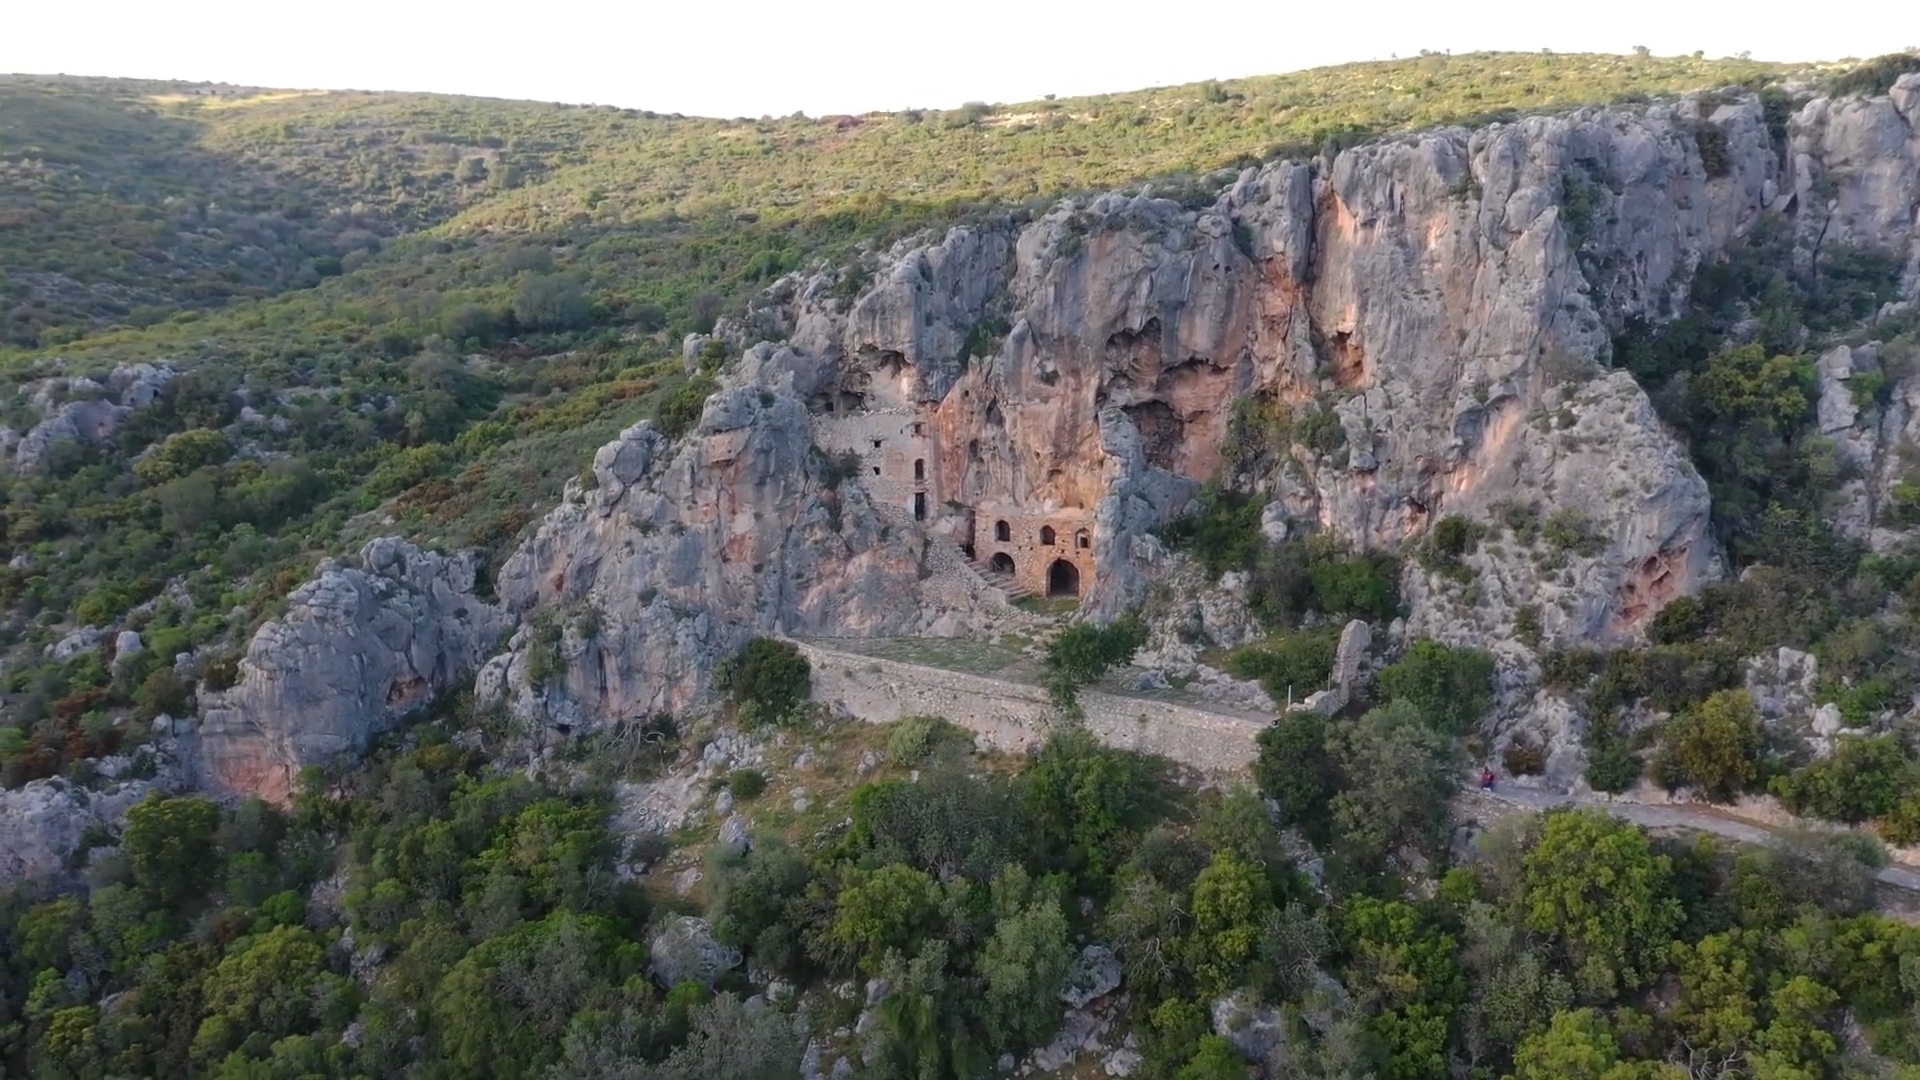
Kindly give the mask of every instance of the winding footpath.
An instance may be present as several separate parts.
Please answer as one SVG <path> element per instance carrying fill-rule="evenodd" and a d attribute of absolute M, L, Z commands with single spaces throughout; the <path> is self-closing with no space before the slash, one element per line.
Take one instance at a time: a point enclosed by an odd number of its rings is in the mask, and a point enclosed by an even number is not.
<path fill-rule="evenodd" d="M 1542 811 L 1563 807 L 1592 807 L 1651 830 L 1682 829 L 1710 833 L 1747 844 L 1768 844 L 1777 830 L 1758 823 L 1732 818 L 1711 811 L 1670 804 L 1659 805 L 1621 801 L 1592 796 L 1577 796 L 1502 785 L 1490 793 L 1475 786 L 1462 793 L 1467 800 Z M 1882 883 L 1909 891 L 1920 892 L 1920 869 L 1898 864 L 1881 869 L 1876 876 Z"/>

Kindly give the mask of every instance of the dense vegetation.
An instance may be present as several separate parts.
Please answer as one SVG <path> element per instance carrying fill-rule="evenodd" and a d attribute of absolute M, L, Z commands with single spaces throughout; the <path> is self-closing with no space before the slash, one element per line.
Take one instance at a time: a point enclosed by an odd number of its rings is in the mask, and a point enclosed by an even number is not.
<path fill-rule="evenodd" d="M 1170 784 L 1161 765 L 1067 730 L 1023 763 L 980 758 L 940 720 L 913 717 L 885 734 L 889 764 L 807 825 L 713 848 L 698 895 L 641 888 L 618 867 L 659 853 L 623 849 L 593 769 L 550 768 L 535 778 L 488 764 L 498 728 L 455 711 L 415 728 L 352 775 L 308 775 L 290 810 L 155 796 L 132 811 L 121 847 L 93 853 L 77 890 L 22 886 L 0 896 L 0 1065 L 33 1076 L 708 1078 L 796 1078 L 804 1036 L 861 1020 L 869 1078 L 960 1080 L 1053 1038 L 1083 939 L 1109 944 L 1122 959 L 1129 1005 L 1118 1022 L 1137 1037 L 1144 1076 L 1244 1079 L 1244 1053 L 1214 1031 L 1218 1001 L 1249 1014 L 1271 1007 L 1288 1038 L 1274 1075 L 1322 1077 L 1677 1077 L 1698 1054 L 1765 1077 L 1868 1077 L 1878 1062 L 1920 1062 L 1920 1015 L 1913 1012 L 1920 931 L 1870 913 L 1880 852 L 1846 837 L 1790 839 L 1771 851 L 1656 838 L 1596 813 L 1524 817 L 1483 835 L 1458 867 L 1451 806 L 1460 757 L 1449 717 L 1415 703 L 1418 690 L 1347 721 L 1294 712 L 1263 737 L 1254 790 L 1196 795 Z M 717 780 L 743 801 L 761 794 L 765 777 L 739 772 Z M 792 988 L 769 1004 L 742 977 L 749 967 Z M 717 944 L 675 933 L 690 912 L 709 918 Z M 818 742 L 850 735 L 801 716 L 787 724 Z"/>

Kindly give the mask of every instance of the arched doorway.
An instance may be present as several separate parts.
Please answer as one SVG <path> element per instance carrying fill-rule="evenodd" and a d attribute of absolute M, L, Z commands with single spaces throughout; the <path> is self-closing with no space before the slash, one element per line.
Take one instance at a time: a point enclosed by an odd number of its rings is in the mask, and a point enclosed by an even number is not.
<path fill-rule="evenodd" d="M 993 555 L 989 561 L 990 568 L 997 572 L 1009 574 L 1014 574 L 1016 569 L 1015 563 L 1011 556 L 1006 553 L 1002 552 Z"/>
<path fill-rule="evenodd" d="M 1047 596 L 1052 597 L 1079 596 L 1080 588 L 1080 572 L 1073 563 L 1064 559 L 1057 559 L 1049 566 Z"/>
<path fill-rule="evenodd" d="M 1011 536 L 1010 524 L 1004 520 L 996 521 L 995 528 L 995 539 L 999 542 L 1010 542 Z"/>
<path fill-rule="evenodd" d="M 1054 546 L 1057 540 L 1057 534 L 1053 527 L 1049 526 L 1043 526 L 1040 532 L 1040 541 L 1043 546 Z"/>

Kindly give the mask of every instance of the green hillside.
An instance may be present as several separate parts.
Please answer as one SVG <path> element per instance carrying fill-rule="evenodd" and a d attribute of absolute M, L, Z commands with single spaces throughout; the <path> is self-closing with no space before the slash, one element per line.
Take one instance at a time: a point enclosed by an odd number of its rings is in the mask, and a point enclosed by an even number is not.
<path fill-rule="evenodd" d="M 1018 1074 L 1151 1080 L 1920 1080 L 1920 927 L 1865 831 L 1774 833 L 1768 846 L 1652 834 L 1594 809 L 1543 816 L 1458 792 L 1494 695 L 1494 658 L 1423 639 L 1341 716 L 1286 711 L 1260 734 L 1250 780 L 1200 791 L 1164 763 L 1064 726 L 1031 754 L 986 752 L 961 728 L 925 715 L 890 725 L 806 706 L 810 667 L 791 644 L 760 638 L 729 663 L 714 713 L 531 731 L 446 693 L 359 763 L 304 771 L 288 807 L 153 793 L 124 824 L 54 834 L 98 808 L 107 820 L 107 782 L 153 777 L 152 759 L 110 757 L 222 686 L 251 634 L 323 557 L 397 532 L 499 558 L 579 474 L 596 446 L 646 416 L 688 425 L 715 382 L 689 375 L 680 343 L 787 271 L 976 215 L 1029 215 L 1064 194 L 1152 182 L 1159 193 L 1205 202 L 1231 168 L 1385 133 L 1739 84 L 1780 105 L 1786 82 L 1877 93 L 1919 56 L 1828 69 L 1747 62 L 1549 54 L 1428 56 L 1246 80 L 942 112 L 746 120 L 433 96 L 0 76 L 0 426 L 16 438 L 51 381 L 162 361 L 178 372 L 110 440 L 56 444 L 31 471 L 0 468 L 0 841 L 37 831 L 74 850 L 61 880 L 20 875 L 0 843 L 0 1079 L 976 1080 L 1032 1060 L 1063 1028 L 1063 1001 L 1097 1001 L 1092 1036 L 1113 1051 Z M 1736 563 L 1753 567 L 1653 621 L 1650 647 L 1541 653 L 1540 684 L 1585 708 L 1588 782 L 1617 792 L 1643 774 L 1724 799 L 1772 789 L 1795 812 L 1920 837 L 1920 767 L 1904 731 L 1843 741 L 1802 760 L 1768 743 L 1743 661 L 1787 645 L 1818 651 L 1823 695 L 1850 720 L 1900 707 L 1920 685 L 1920 552 L 1870 556 L 1831 529 L 1838 461 L 1814 421 L 1812 345 L 1855 326 L 1889 296 L 1898 269 L 1883 252 L 1829 251 L 1792 275 L 1790 237 L 1756 226 L 1664 328 L 1631 327 L 1617 355 L 1689 443 Z M 1210 487 L 1197 516 L 1166 530 L 1213 575 L 1235 571 L 1277 634 L 1222 661 L 1273 686 L 1324 682 L 1348 613 L 1381 625 L 1399 612 L 1394 556 L 1261 541 L 1262 503 Z M 1401 553 L 1438 574 L 1471 578 L 1460 558 L 1498 542 L 1566 566 L 1593 541 L 1582 514 L 1514 505 L 1485 522 L 1444 517 Z M 1050 690 L 1073 695 L 1146 638 L 1134 616 L 1054 637 L 1046 660 Z M 50 651 L 82 626 L 135 629 L 145 649 L 124 655 L 115 634 Z M 1513 739 L 1500 757 L 1509 775 L 1545 768 L 1546 748 Z M 1920 353 L 1920 316 L 1887 320 L 1903 362 Z M 1851 385 L 1883 406 L 1890 384 L 1863 370 Z"/>

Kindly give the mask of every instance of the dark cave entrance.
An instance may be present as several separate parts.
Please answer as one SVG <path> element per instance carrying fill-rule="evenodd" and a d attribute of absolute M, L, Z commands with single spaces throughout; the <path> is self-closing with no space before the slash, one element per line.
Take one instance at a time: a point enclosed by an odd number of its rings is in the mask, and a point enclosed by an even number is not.
<path fill-rule="evenodd" d="M 1016 569 L 1015 563 L 1011 556 L 1002 552 L 993 555 L 989 562 L 990 568 L 998 572 L 1009 574 L 1015 573 Z"/>
<path fill-rule="evenodd" d="M 1064 559 L 1057 559 L 1049 566 L 1047 593 L 1048 597 L 1065 597 L 1078 596 L 1080 591 L 1080 572 L 1072 562 Z"/>

